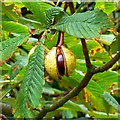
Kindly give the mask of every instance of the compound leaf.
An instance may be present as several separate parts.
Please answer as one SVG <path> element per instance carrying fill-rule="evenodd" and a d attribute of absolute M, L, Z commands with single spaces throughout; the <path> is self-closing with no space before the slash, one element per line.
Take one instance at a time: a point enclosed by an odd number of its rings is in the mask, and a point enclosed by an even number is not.
<path fill-rule="evenodd" d="M 30 57 L 30 58 L 27 68 L 26 73 L 24 77 L 23 82 L 21 86 L 21 88 L 17 98 L 16 104 L 15 113 L 14 117 L 18 117 L 20 116 L 21 118 L 28 117 L 30 113 L 31 116 L 31 110 L 29 110 L 30 107 L 34 108 L 38 106 L 40 101 L 39 101 L 42 95 L 43 87 L 45 83 L 44 80 L 44 66 L 43 68 L 44 64 L 44 47 L 41 43 L 35 50 L 35 51 Z M 25 110 L 27 111 L 24 111 Z"/>

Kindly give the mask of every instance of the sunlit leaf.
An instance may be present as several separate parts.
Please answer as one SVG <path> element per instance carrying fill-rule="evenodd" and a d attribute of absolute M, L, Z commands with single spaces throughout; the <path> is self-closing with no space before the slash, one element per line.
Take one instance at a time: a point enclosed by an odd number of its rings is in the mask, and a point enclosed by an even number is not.
<path fill-rule="evenodd" d="M 115 37 L 113 34 L 110 34 L 106 35 L 108 34 L 103 35 L 105 34 L 101 35 L 101 37 L 100 41 L 104 44 L 109 45 L 114 41 Z"/>
<path fill-rule="evenodd" d="M 10 21 L 3 21 L 2 24 L 3 30 L 10 32 L 22 34 L 28 33 L 28 27 L 22 24 L 16 22 Z"/>
<path fill-rule="evenodd" d="M 109 104 L 115 108 L 115 109 L 120 111 L 120 107 L 119 103 L 115 100 L 116 99 L 107 92 L 104 92 L 103 96 L 104 98 L 108 103 Z"/>
<path fill-rule="evenodd" d="M 72 111 L 63 110 L 62 113 L 62 117 L 63 119 L 68 118 L 66 119 L 73 118 L 73 116 Z"/>
<path fill-rule="evenodd" d="M 110 71 L 106 71 L 108 72 L 99 73 L 94 75 L 93 78 L 93 79 L 97 81 L 97 82 L 102 88 L 103 89 L 106 91 L 109 91 L 109 87 L 115 82 L 118 82 L 118 73 L 116 72 Z"/>
<path fill-rule="evenodd" d="M 119 33 L 117 37 L 116 35 L 116 39 L 112 42 L 110 46 L 110 50 L 113 54 L 117 52 L 118 51 L 120 51 L 120 35 Z"/>
<path fill-rule="evenodd" d="M 102 10 L 106 13 L 109 14 L 113 12 L 116 8 L 116 6 L 114 2 L 96 2 L 95 8 L 98 8 Z"/>
<path fill-rule="evenodd" d="M 80 104 L 78 104 L 69 100 L 70 101 L 66 102 L 62 107 L 58 108 L 64 110 L 69 110 L 80 111 L 86 113 L 88 112 L 88 110 L 84 105 Z"/>
<path fill-rule="evenodd" d="M 45 24 L 45 11 L 46 9 L 52 7 L 50 5 L 41 1 L 41 2 L 38 0 L 34 0 L 34 2 L 26 2 L 26 1 L 22 3 L 33 13 L 34 17 L 34 19 L 38 21 L 44 26 Z"/>
<path fill-rule="evenodd" d="M 88 42 L 87 40 L 87 45 L 89 52 L 90 58 L 93 60 L 100 60 L 104 62 L 108 62 L 110 60 L 110 56 L 108 54 L 105 50 L 104 47 L 101 46 L 97 41 L 93 41 L 89 40 Z"/>
<path fill-rule="evenodd" d="M 14 6 L 14 4 L 8 5 L 10 6 L 4 6 L 6 5 L 2 4 L 2 12 L 5 13 L 5 14 L 9 19 L 14 21 L 18 21 L 18 16 L 16 12 L 12 12 L 14 11 L 12 10 Z"/>

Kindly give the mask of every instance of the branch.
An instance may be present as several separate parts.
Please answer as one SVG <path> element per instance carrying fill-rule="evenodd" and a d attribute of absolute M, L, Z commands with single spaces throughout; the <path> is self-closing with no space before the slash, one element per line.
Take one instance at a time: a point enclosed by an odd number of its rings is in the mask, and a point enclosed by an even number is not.
<path fill-rule="evenodd" d="M 2 114 L 6 115 L 7 116 L 12 116 L 12 109 L 11 105 L 4 103 L 0 102 L 0 108 L 2 108 L 1 111 L 2 109 Z"/>
<path fill-rule="evenodd" d="M 96 68 L 95 67 L 94 74 L 99 72 L 103 72 L 107 70 L 113 66 L 120 58 L 120 50 L 115 56 L 114 58 L 113 58 L 108 62 L 104 65 L 100 67 Z"/>
<path fill-rule="evenodd" d="M 86 65 L 87 68 L 91 68 L 92 64 L 91 65 L 90 58 L 89 57 L 87 48 L 85 39 L 83 38 L 81 38 L 82 47 L 83 51 L 85 57 Z"/>
<path fill-rule="evenodd" d="M 54 97 L 64 96 L 69 92 L 67 91 L 68 92 L 64 92 L 60 94 L 55 93 L 57 94 L 51 94 L 43 92 L 42 94 L 43 96 Z"/>
<path fill-rule="evenodd" d="M 86 87 L 86 86 L 90 80 L 93 74 L 88 70 L 85 76 L 78 86 L 77 86 L 74 88 L 66 95 L 57 102 L 50 106 L 46 107 L 42 109 L 38 116 L 39 120 L 41 118 L 42 119 L 47 113 L 56 109 L 62 106 L 63 106 L 63 104 L 67 102 L 69 100 L 75 96 L 77 96 L 81 90 L 85 87 Z"/>

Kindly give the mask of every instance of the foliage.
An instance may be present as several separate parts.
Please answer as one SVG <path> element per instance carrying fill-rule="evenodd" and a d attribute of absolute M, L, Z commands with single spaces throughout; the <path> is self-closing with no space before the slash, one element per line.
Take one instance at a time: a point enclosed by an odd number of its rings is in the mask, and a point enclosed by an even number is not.
<path fill-rule="evenodd" d="M 108 21 L 107 16 L 105 15 L 106 14 L 97 9 L 94 9 L 96 10 L 85 12 L 86 13 L 81 13 L 75 14 L 71 16 L 67 17 L 59 22 L 59 23 L 54 27 L 58 30 L 66 32 L 71 35 L 75 36 L 79 38 L 95 38 L 99 36 L 98 31 L 99 33 L 99 29 L 107 27 L 109 28 L 113 25 L 109 22 Z"/>
<path fill-rule="evenodd" d="M 103 2 L 82 2 L 79 4 L 75 2 L 67 3 L 70 9 L 65 9 L 65 3 L 61 3 L 57 4 L 53 2 L 40 2 L 36 0 L 33 2 L 2 2 L 2 13 L 0 13 L 2 16 L 2 29 L 1 36 L 2 34 L 0 45 L 0 52 L 2 56 L 0 58 L 0 69 L 2 73 L 0 77 L 1 81 L 0 80 L 2 92 L 1 101 L 6 104 L 3 108 L 7 112 L 2 112 L 6 117 L 25 118 L 32 118 L 37 117 L 42 110 L 58 102 L 62 98 L 71 90 L 75 88 L 83 79 L 87 71 L 84 53 L 82 48 L 81 39 L 79 38 L 85 38 L 88 50 L 88 52 L 92 65 L 98 67 L 102 66 L 109 61 L 114 57 L 116 53 L 120 51 L 119 27 L 117 25 L 118 18 L 116 16 L 120 14 L 119 9 L 120 3 L 114 2 L 107 3 Z M 79 118 L 84 119 L 87 115 L 91 118 L 112 118 L 116 119 L 118 117 L 120 109 L 120 101 L 118 81 L 120 73 L 120 59 L 108 70 L 101 73 L 98 73 L 93 76 L 88 84 L 78 95 L 67 102 L 62 106 L 55 110 L 50 111 L 43 117 L 48 118 L 56 117 L 54 118 Z M 58 37 L 58 31 L 64 31 L 64 46 L 68 47 L 75 54 L 76 58 L 76 67 L 74 71 L 71 76 L 67 77 L 65 76 L 59 81 L 54 80 L 48 75 L 44 69 L 44 57 L 47 53 L 52 47 L 56 46 Z M 12 111 L 7 108 L 8 104 L 12 107 Z M 70 13 L 75 10 L 74 14 Z M 73 6 L 75 7 L 71 7 L 71 3 Z"/>

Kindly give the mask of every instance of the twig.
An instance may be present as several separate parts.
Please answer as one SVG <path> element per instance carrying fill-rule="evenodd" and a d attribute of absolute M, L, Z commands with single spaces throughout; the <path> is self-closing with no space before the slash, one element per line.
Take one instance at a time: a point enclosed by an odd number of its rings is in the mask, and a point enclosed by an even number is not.
<path fill-rule="evenodd" d="M 75 10 L 72 0 L 70 0 L 69 5 L 69 7 L 72 15 L 73 14 L 75 13 Z"/>
<path fill-rule="evenodd" d="M 87 48 L 85 39 L 83 38 L 81 38 L 82 47 L 85 58 L 86 63 L 86 67 L 89 68 L 92 66 L 91 61 L 90 63 L 90 58 L 89 57 Z"/>
<path fill-rule="evenodd" d="M 68 92 L 69 91 L 58 94 L 51 94 L 43 92 L 42 94 L 43 96 L 56 97 L 63 96 L 67 94 Z"/>
<path fill-rule="evenodd" d="M 40 40 L 44 32 L 43 30 L 39 35 L 38 40 L 39 41 L 35 44 L 38 45 L 40 44 Z"/>
<path fill-rule="evenodd" d="M 65 13 L 68 6 L 68 2 L 65 2 L 64 9 Z"/>
<path fill-rule="evenodd" d="M 114 57 L 108 62 L 104 65 L 100 67 L 96 68 L 95 67 L 94 74 L 99 72 L 103 72 L 107 70 L 113 66 L 120 58 L 120 51 L 114 56 L 116 57 Z"/>

